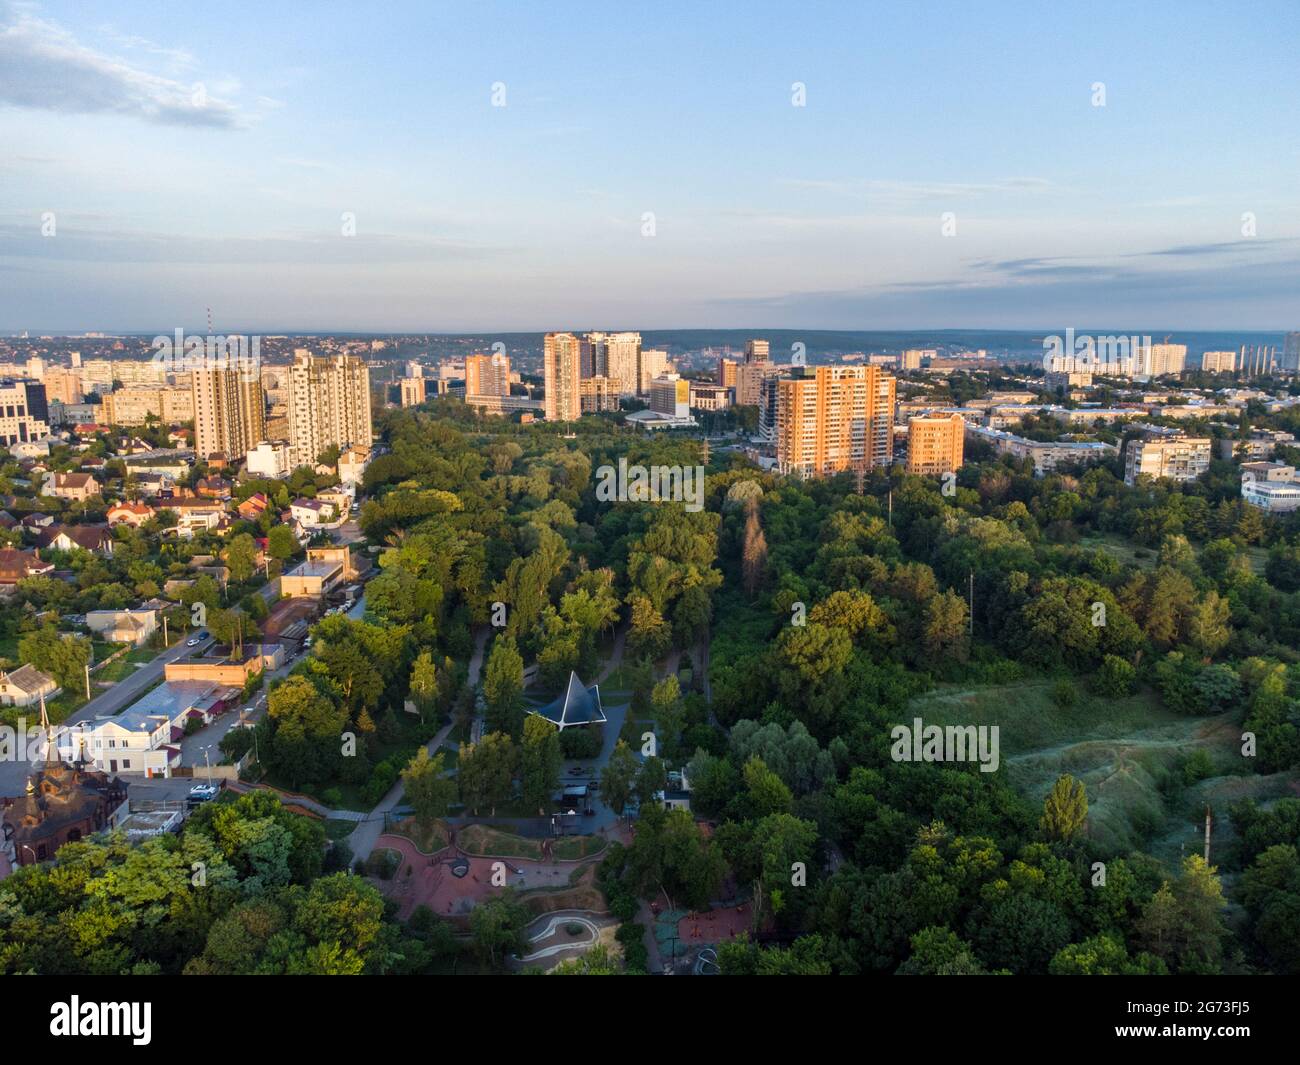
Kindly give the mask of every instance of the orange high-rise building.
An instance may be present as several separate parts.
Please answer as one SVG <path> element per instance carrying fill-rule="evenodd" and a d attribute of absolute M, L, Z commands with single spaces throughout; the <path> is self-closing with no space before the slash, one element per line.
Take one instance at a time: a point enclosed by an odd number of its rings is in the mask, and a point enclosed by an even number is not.
<path fill-rule="evenodd" d="M 547 333 L 544 339 L 544 379 L 545 383 L 544 412 L 545 419 L 549 421 L 577 421 L 582 415 L 580 390 L 581 346 L 579 339 L 573 333 Z"/>
<path fill-rule="evenodd" d="M 892 461 L 895 379 L 873 366 L 833 366 L 817 366 L 810 375 L 783 377 L 777 382 L 776 451 L 778 469 L 783 473 L 817 476 L 887 465 Z"/>
<path fill-rule="evenodd" d="M 500 352 L 492 355 L 476 354 L 465 357 L 465 396 L 506 396 L 510 394 L 510 358 Z"/>
<path fill-rule="evenodd" d="M 956 471 L 962 467 L 965 425 L 962 415 L 954 414 L 949 416 L 925 416 L 911 418 L 908 423 L 908 446 L 907 471 L 912 474 L 935 476 Z"/>

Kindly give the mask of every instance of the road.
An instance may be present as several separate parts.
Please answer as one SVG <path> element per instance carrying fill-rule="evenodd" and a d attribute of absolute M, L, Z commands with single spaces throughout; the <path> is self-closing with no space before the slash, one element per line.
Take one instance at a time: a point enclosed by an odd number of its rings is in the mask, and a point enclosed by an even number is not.
<path fill-rule="evenodd" d="M 188 647 L 185 640 L 162 652 L 151 661 L 111 687 L 103 691 L 65 719 L 64 724 L 73 724 L 115 714 L 133 702 L 148 688 L 162 677 L 164 665 L 204 652 L 214 642 L 209 638 L 196 647 Z M 0 795 L 17 797 L 23 795 L 30 770 L 28 762 L 15 760 L 0 760 Z M 39 707 L 28 707 L 28 724 L 30 728 L 39 723 Z"/>

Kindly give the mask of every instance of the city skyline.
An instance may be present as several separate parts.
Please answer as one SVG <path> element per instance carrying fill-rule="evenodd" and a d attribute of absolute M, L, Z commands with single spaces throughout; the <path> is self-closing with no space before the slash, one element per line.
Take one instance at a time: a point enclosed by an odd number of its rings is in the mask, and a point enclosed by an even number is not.
<path fill-rule="evenodd" d="M 1300 314 L 1300 216 L 1291 193 L 1300 169 L 1292 49 L 1299 16 L 1291 5 L 1264 2 L 1229 11 L 1202 4 L 1047 13 L 1036 18 L 946 5 L 919 13 L 875 8 L 816 16 L 775 6 L 664 9 L 651 25 L 624 11 L 566 18 L 505 4 L 460 9 L 397 4 L 373 24 L 341 9 L 259 9 L 255 20 L 128 3 L 104 13 L 76 3 L 0 3 L 0 134 L 13 149 L 0 164 L 0 332 L 146 332 L 199 328 L 213 306 L 219 331 L 547 331 L 579 322 L 636 328 L 1031 329 L 1106 319 L 1155 321 L 1170 329 L 1289 330 Z M 545 63 L 563 54 L 605 56 L 598 63 Z M 1280 105 L 1261 113 L 1261 93 Z"/>

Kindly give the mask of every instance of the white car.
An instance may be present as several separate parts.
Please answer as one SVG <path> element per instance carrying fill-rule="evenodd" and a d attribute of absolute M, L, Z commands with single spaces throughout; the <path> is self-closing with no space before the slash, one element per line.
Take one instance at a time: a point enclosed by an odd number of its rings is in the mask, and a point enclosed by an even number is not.
<path fill-rule="evenodd" d="M 187 640 L 186 646 L 191 648 L 199 645 L 202 642 L 199 638 L 195 637 Z"/>

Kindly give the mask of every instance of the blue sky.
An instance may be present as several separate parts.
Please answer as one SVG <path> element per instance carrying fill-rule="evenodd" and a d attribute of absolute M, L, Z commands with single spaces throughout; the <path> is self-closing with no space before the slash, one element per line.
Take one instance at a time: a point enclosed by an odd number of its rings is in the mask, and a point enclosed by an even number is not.
<path fill-rule="evenodd" d="M 0 3 L 0 331 L 165 330 L 200 327 L 211 304 L 219 330 L 489 330 L 597 327 L 1051 328 L 1108 321 L 1156 329 L 1300 329 L 1300 5 L 1295 3 L 883 4 L 654 4 L 654 12 L 608 4 L 380 4 Z M 806 85 L 806 107 L 791 106 L 793 83 Z M 505 107 L 492 107 L 493 83 L 505 84 Z M 355 236 L 342 235 L 343 213 L 355 215 Z M 1105 107 L 1093 106 L 1095 82 L 1105 83 Z M 41 234 L 44 213 L 53 212 L 55 236 Z M 642 235 L 644 213 L 654 213 L 654 236 Z"/>

